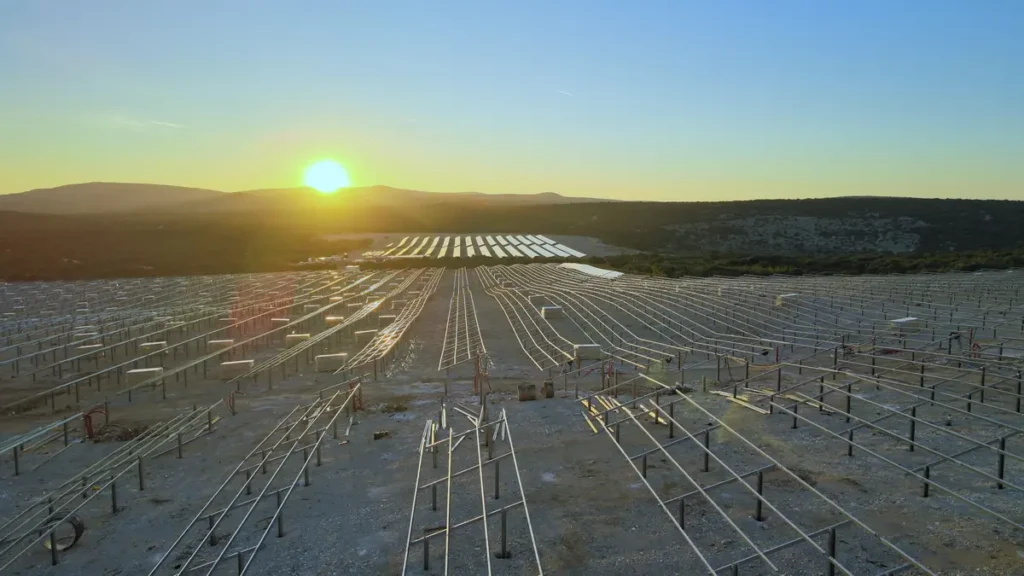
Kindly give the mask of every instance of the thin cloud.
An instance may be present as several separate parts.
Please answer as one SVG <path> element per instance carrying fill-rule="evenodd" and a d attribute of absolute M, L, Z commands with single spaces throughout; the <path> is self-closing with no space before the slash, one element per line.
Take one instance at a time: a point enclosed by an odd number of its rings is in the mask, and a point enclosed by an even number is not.
<path fill-rule="evenodd" d="M 555 90 L 555 92 L 569 97 L 575 97 L 575 95 L 567 91 L 563 90 Z"/>
<path fill-rule="evenodd" d="M 136 130 L 159 129 L 183 129 L 187 126 L 178 123 L 160 120 L 146 119 L 142 119 L 121 115 L 101 115 L 91 117 L 87 119 L 92 123 L 107 127 Z"/>

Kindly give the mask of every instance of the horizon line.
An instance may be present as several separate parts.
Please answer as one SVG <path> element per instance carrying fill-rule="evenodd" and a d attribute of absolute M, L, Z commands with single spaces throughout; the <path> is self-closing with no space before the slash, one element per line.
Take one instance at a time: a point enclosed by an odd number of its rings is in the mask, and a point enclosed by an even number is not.
<path fill-rule="evenodd" d="M 695 204 L 755 202 L 762 201 L 793 201 L 816 200 L 859 199 L 951 200 L 1001 202 L 1024 202 L 1020 200 L 1008 198 L 983 198 L 908 196 L 876 194 L 865 194 L 806 196 L 785 198 L 781 197 L 699 200 L 684 199 L 674 200 L 629 199 L 588 196 L 574 196 L 552 191 L 534 192 L 492 192 L 470 191 L 434 191 L 399 187 L 383 184 L 373 184 L 361 186 L 350 186 L 337 191 L 380 188 L 428 194 L 458 195 L 505 196 L 530 196 L 553 195 L 568 199 L 578 199 L 584 201 L 646 203 L 688 203 Z M 100 185 L 148 186 L 207 191 L 227 195 L 290 190 L 315 190 L 306 186 L 296 186 L 277 188 L 256 188 L 228 191 L 211 188 L 148 182 L 124 182 L 100 180 L 57 185 L 49 187 L 35 188 L 18 192 L 0 192 L 0 197 L 46 191 L 77 186 Z"/>

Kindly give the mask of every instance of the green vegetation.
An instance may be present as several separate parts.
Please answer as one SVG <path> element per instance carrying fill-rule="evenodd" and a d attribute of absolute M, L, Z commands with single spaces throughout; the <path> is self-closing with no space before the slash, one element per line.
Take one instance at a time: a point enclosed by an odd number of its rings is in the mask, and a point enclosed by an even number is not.
<path fill-rule="evenodd" d="M 698 236 L 748 234 L 741 221 L 757 217 L 817 218 L 838 224 L 855 222 L 876 224 L 837 235 L 872 243 L 879 235 L 878 231 L 909 229 L 917 238 L 917 253 L 1024 249 L 1024 201 L 915 199 L 909 198 L 852 197 L 802 200 L 766 200 L 735 202 L 624 202 L 565 204 L 542 206 L 498 206 L 479 201 L 443 201 L 379 207 L 370 205 L 347 208 L 322 207 L 315 210 L 272 213 L 269 217 L 285 226 L 324 233 L 344 232 L 429 234 L 433 233 L 466 234 L 470 233 L 572 235 L 596 237 L 608 244 L 642 251 L 702 255 L 707 251 L 696 242 L 693 234 L 678 229 L 690 225 L 707 226 Z M 812 240 L 791 253 L 815 254 L 821 251 Z M 816 238 L 835 237 L 838 233 L 825 227 L 813 231 Z M 769 252 L 769 248 L 754 244 L 750 252 Z M 784 235 L 792 231 L 782 227 L 777 234 Z"/>
<path fill-rule="evenodd" d="M 873 254 L 800 256 L 759 256 L 713 255 L 695 257 L 660 253 L 647 253 L 601 257 L 591 257 L 569 260 L 633 274 L 667 277 L 766 275 L 778 274 L 791 275 L 817 274 L 822 275 L 842 274 L 847 275 L 965 271 L 1024 267 L 1024 250 L 897 255 Z M 505 265 L 567 261 L 563 259 L 495 258 L 477 257 L 473 258 L 419 259 L 400 259 L 361 263 L 361 267 L 368 269 L 400 269 L 426 265 L 456 268 L 498 264 Z"/>
<path fill-rule="evenodd" d="M 986 269 L 1006 269 L 1024 266 L 1024 250 L 991 251 L 897 255 L 871 254 L 800 256 L 741 256 L 715 255 L 692 257 L 655 253 L 588 258 L 583 261 L 592 265 L 630 273 L 669 277 L 692 276 L 709 276 L 835 274 L 851 275 L 964 271 L 974 271 Z"/>
<path fill-rule="evenodd" d="M 296 231 L 289 231 L 236 222 L 218 225 L 182 222 L 153 225 L 148 223 L 109 219 L 85 219 L 20 215 L 15 220 L 0 212 L 0 279 L 11 281 L 49 280 L 264 272 L 294 269 L 297 262 L 364 248 L 370 244 L 368 239 L 329 241 Z"/>
<path fill-rule="evenodd" d="M 902 273 L 1024 266 L 1024 202 L 882 198 L 843 198 L 810 200 L 695 203 L 588 203 L 540 206 L 494 205 L 477 196 L 474 200 L 415 202 L 386 206 L 363 204 L 355 206 L 318 205 L 233 212 L 206 212 L 188 215 L 150 211 L 130 215 L 66 216 L 0 212 L 0 279 L 9 281 L 260 272 L 295 269 L 297 261 L 360 250 L 370 245 L 366 238 L 328 242 L 323 235 L 339 233 L 468 234 L 530 234 L 591 236 L 610 244 L 642 251 L 635 255 L 583 259 L 592 264 L 635 273 L 660 275 L 823 274 Z M 803 228 L 809 239 L 796 242 L 792 250 L 770 249 L 748 239 L 752 227 L 744 219 L 770 217 L 828 219 L 830 226 Z M 916 252 L 882 253 L 886 231 L 895 230 L 915 238 Z M 544 261 L 489 258 L 430 260 L 429 265 L 452 267 Z M 696 241 L 730 237 L 747 238 L 750 249 L 719 248 L 712 253 Z M 400 260 L 369 265 L 378 269 L 426 265 L 427 260 Z M 874 252 L 842 252 L 853 239 Z M 822 239 L 841 239 L 835 252 L 822 251 Z M 331 263 L 313 263 L 300 268 L 331 267 Z M 841 226 L 855 220 L 865 224 L 863 228 Z M 782 225 L 777 234 L 784 237 L 794 232 Z"/>

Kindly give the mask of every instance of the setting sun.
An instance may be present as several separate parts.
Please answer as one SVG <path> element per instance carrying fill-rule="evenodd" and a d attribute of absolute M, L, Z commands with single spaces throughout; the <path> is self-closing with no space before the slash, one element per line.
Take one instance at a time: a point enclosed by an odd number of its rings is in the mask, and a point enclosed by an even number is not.
<path fill-rule="evenodd" d="M 337 162 L 332 160 L 321 160 L 308 167 L 305 172 L 303 181 L 305 186 L 315 189 L 321 193 L 328 194 L 335 192 L 340 188 L 348 187 L 351 183 L 347 172 L 344 167 Z"/>

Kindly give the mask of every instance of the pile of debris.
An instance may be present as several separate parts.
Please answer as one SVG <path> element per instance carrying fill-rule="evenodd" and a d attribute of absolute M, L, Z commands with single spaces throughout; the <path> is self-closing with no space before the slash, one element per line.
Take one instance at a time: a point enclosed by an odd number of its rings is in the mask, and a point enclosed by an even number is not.
<path fill-rule="evenodd" d="M 95 443 L 110 442 L 123 442 L 132 440 L 147 430 L 149 426 L 146 424 L 123 425 L 119 424 L 109 423 L 102 426 L 96 433 L 92 439 Z"/>

